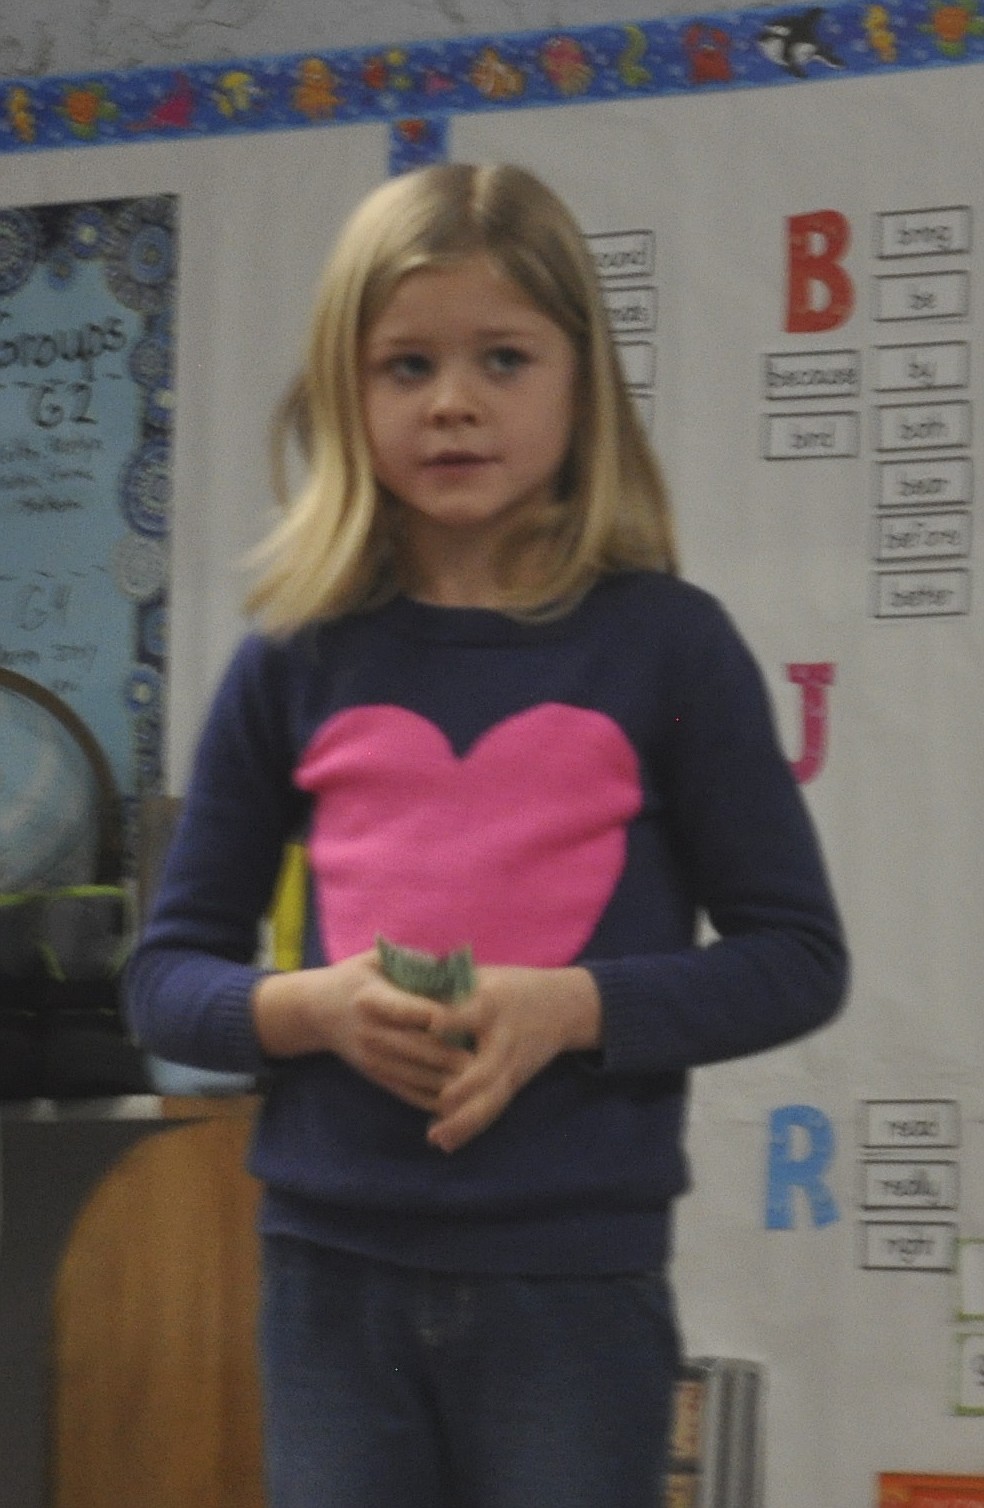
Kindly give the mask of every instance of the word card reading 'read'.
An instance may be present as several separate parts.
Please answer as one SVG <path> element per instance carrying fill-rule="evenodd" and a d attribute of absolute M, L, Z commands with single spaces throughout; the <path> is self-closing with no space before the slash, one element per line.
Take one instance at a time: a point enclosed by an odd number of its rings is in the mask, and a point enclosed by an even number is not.
<path fill-rule="evenodd" d="M 875 1149 L 956 1148 L 960 1143 L 960 1124 L 959 1107 L 955 1101 L 872 1100 L 865 1102 L 862 1108 L 862 1143 L 867 1148 Z"/>

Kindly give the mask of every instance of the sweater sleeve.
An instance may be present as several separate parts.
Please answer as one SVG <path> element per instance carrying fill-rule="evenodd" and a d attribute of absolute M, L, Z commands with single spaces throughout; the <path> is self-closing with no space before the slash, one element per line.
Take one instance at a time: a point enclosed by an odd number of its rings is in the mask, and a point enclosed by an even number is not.
<path fill-rule="evenodd" d="M 142 1047 L 170 1060 L 204 1068 L 255 1073 L 264 1061 L 253 1027 L 250 996 L 262 969 L 256 965 L 259 923 L 272 897 L 285 843 L 300 819 L 304 800 L 292 786 L 287 731 L 288 667 L 283 649 L 253 636 L 244 641 L 228 669 L 214 701 L 201 738 L 177 829 L 165 863 L 153 910 L 127 968 L 126 999 L 131 1026 Z"/>
<path fill-rule="evenodd" d="M 667 810 L 673 850 L 691 897 L 711 923 L 717 937 L 711 942 L 668 953 L 588 962 L 602 997 L 604 1025 L 603 1071 L 668 1073 L 759 1052 L 806 1034 L 832 1018 L 843 1000 L 848 970 L 846 946 L 815 832 L 775 730 L 771 706 L 759 669 L 723 611 L 714 603 L 699 633 L 677 647 L 678 674 L 665 771 Z"/>

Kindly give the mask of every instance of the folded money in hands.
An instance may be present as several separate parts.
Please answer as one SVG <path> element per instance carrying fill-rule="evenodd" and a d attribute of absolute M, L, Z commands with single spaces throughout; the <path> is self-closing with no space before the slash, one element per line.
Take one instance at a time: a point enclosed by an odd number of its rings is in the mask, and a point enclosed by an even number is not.
<path fill-rule="evenodd" d="M 394 944 L 379 935 L 376 940 L 382 971 L 388 980 L 403 990 L 447 1004 L 455 1004 L 467 998 L 475 988 L 475 970 L 471 947 L 466 945 L 440 956 Z M 464 1032 L 447 1034 L 444 1040 L 450 1045 L 473 1050 L 476 1044 L 472 1032 Z"/>

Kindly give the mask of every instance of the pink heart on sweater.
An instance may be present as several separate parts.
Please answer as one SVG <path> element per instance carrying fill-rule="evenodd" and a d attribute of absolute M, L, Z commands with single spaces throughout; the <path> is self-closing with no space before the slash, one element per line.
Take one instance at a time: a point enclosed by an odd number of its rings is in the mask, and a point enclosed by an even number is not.
<path fill-rule="evenodd" d="M 350 708 L 330 718 L 310 740 L 295 771 L 295 784 L 315 797 L 309 848 L 326 958 L 337 960 L 370 947 L 379 932 L 398 943 L 440 953 L 469 942 L 479 962 L 562 967 L 577 958 L 593 932 L 623 872 L 627 826 L 642 806 L 636 751 L 616 722 L 596 711 L 549 702 L 521 712 L 490 728 L 459 758 L 440 729 L 419 714 L 388 704 Z"/>

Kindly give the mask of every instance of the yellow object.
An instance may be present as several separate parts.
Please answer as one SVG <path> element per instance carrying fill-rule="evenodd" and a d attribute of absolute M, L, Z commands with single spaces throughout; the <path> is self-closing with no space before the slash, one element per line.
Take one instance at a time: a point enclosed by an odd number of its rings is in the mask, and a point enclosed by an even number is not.
<path fill-rule="evenodd" d="M 6 101 L 7 114 L 12 128 L 22 142 L 32 142 L 35 138 L 35 119 L 30 96 L 25 88 L 17 86 L 9 91 Z"/>
<path fill-rule="evenodd" d="M 313 57 L 302 61 L 299 71 L 300 81 L 292 91 L 292 100 L 295 109 L 313 119 L 330 117 L 342 102 L 336 88 L 336 79 L 328 65 L 321 59 Z"/>
<path fill-rule="evenodd" d="M 298 843 L 291 843 L 286 846 L 270 912 L 272 957 L 275 968 L 285 971 L 301 968 L 303 953 L 303 940 L 306 910 L 308 869 L 305 847 Z"/>
<path fill-rule="evenodd" d="M 215 92 L 216 103 L 221 112 L 230 118 L 238 113 L 244 113 L 250 110 L 259 91 L 252 76 L 243 70 L 230 70 L 223 75 L 219 81 L 219 87 Z"/>
<path fill-rule="evenodd" d="M 894 63 L 897 57 L 896 40 L 890 25 L 890 14 L 882 4 L 873 4 L 868 7 L 864 14 L 863 21 L 871 47 L 885 63 Z"/>

